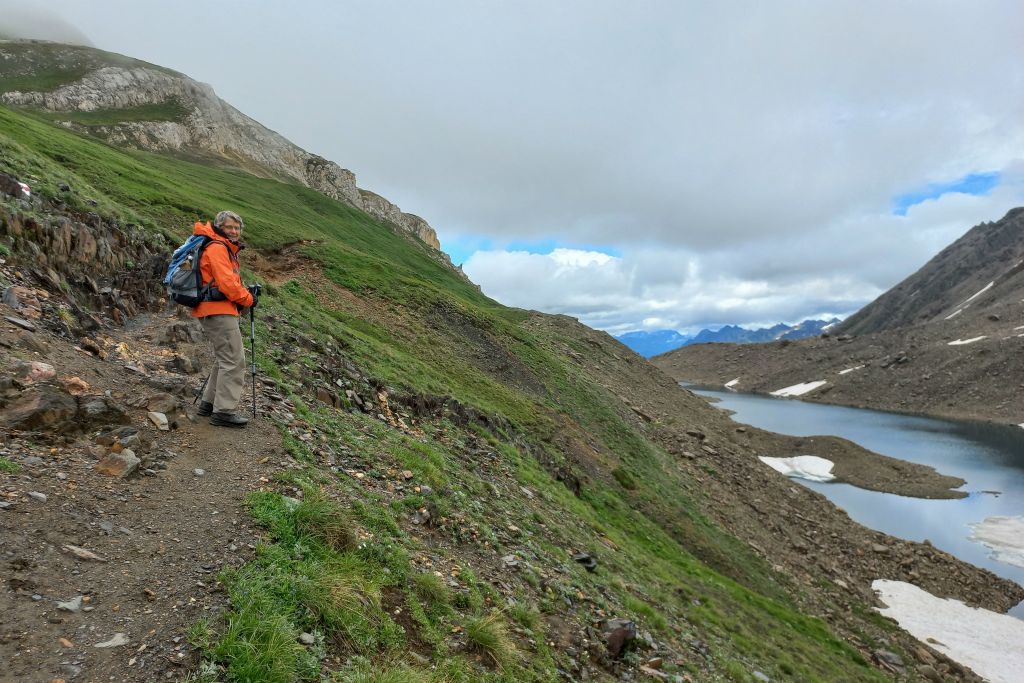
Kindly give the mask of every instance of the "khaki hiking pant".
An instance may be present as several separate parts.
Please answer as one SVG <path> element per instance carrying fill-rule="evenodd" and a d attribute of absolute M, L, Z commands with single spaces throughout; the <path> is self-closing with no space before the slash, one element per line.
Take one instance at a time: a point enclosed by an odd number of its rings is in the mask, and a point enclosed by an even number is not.
<path fill-rule="evenodd" d="M 245 367 L 244 349 L 238 316 L 228 315 L 212 315 L 199 318 L 205 335 L 212 347 L 215 361 L 201 400 L 213 404 L 213 412 L 231 413 L 236 411 L 239 406 L 244 383 Z"/>

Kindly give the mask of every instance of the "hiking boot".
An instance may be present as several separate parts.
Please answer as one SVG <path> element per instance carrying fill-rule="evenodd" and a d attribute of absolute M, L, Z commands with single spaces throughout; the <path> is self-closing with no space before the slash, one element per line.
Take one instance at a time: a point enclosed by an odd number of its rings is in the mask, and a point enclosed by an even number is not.
<path fill-rule="evenodd" d="M 232 413 L 214 412 L 211 416 L 209 423 L 216 426 L 237 427 L 235 428 L 245 427 L 250 419 L 243 416 Z"/>
<path fill-rule="evenodd" d="M 204 417 L 208 417 L 212 414 L 213 410 L 213 404 L 205 401 L 201 401 L 197 410 L 196 415 Z"/>

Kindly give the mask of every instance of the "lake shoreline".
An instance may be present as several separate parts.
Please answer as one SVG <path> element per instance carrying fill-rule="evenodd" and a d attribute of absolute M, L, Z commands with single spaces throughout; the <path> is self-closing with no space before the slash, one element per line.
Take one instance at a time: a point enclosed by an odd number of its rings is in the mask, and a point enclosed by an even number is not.
<path fill-rule="evenodd" d="M 958 499 L 967 497 L 968 492 L 957 490 L 966 483 L 962 478 L 940 473 L 933 467 L 877 453 L 847 439 L 831 435 L 793 436 L 757 428 L 756 434 L 745 432 L 750 440 L 758 444 L 761 456 L 786 458 L 801 455 L 814 455 L 831 461 L 834 465 L 832 472 L 837 483 L 846 483 L 871 491 L 924 499 Z M 696 394 L 733 416 L 735 411 L 717 406 L 721 398 Z M 718 387 L 686 385 L 687 389 L 722 390 Z"/>

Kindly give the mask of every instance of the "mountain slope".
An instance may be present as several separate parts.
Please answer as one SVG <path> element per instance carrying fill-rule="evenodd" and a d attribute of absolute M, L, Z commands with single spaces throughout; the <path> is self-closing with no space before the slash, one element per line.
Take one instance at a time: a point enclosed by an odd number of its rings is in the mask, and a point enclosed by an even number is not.
<path fill-rule="evenodd" d="M 212 88 L 175 71 L 97 49 L 37 41 L 0 41 L 0 52 L 5 74 L 0 80 L 0 101 L 6 104 L 34 109 L 69 127 L 110 142 L 146 150 L 203 158 L 227 167 L 239 168 L 254 174 L 297 182 L 395 225 L 437 250 L 441 249 L 435 231 L 420 217 L 403 212 L 383 197 L 357 187 L 354 173 L 330 161 L 304 150 L 245 115 L 216 96 Z"/>
<path fill-rule="evenodd" d="M 920 269 L 823 337 L 758 347 L 716 346 L 690 346 L 653 359 L 654 363 L 680 380 L 722 384 L 739 378 L 736 389 L 767 393 L 803 382 L 826 380 L 825 386 L 801 397 L 808 400 L 951 417 L 989 420 L 1012 424 L 1024 424 L 1024 405 L 1020 400 L 1020 385 L 1013 379 L 1024 375 L 1024 209 L 1013 209 L 999 221 L 977 225 Z"/>
<path fill-rule="evenodd" d="M 990 307 L 999 307 L 1001 303 L 1019 301 L 1024 295 L 1024 281 L 1020 276 L 1024 268 L 1024 207 L 1009 211 L 1000 221 L 979 224 L 944 249 L 915 273 L 851 316 L 836 329 L 835 334 L 859 335 L 934 322 L 954 316 L 976 317 Z"/>
<path fill-rule="evenodd" d="M 906 663 L 931 659 L 953 675 L 977 680 L 872 613 L 871 581 L 881 576 L 913 580 L 932 592 L 1003 610 L 1021 598 L 1020 589 L 922 544 L 890 539 L 857 526 L 820 496 L 780 477 L 755 459 L 765 448 L 794 449 L 795 442 L 735 425 L 614 340 L 567 318 L 502 307 L 431 256 L 431 250 L 364 212 L 303 186 L 149 152 L 119 149 L 27 114 L 0 107 L 0 154 L 6 171 L 33 186 L 31 201 L 8 183 L 0 218 L 9 265 L 4 267 L 5 315 L 35 317 L 35 332 L 3 329 L 7 378 L 0 417 L 8 432 L 0 477 L 18 514 L 5 517 L 2 542 L 18 556 L 2 600 L 13 637 L 0 638 L 0 652 L 30 679 L 50 680 L 63 672 L 53 644 L 63 637 L 84 676 L 153 681 L 188 660 L 196 680 L 313 680 L 330 671 L 340 680 L 535 681 L 637 677 L 643 666 L 695 680 L 748 680 L 758 671 L 777 681 L 881 680 L 898 676 L 878 651 L 897 651 Z M 88 545 L 129 566 L 134 551 L 116 535 L 95 537 L 88 523 L 97 508 L 121 515 L 162 491 L 133 479 L 106 481 L 92 467 L 114 447 L 102 423 L 79 432 L 74 420 L 52 423 L 26 421 L 43 399 L 90 413 L 95 402 L 117 409 L 152 445 L 137 445 L 156 478 L 188 475 L 165 451 L 177 437 L 202 451 L 210 434 L 186 415 L 207 354 L 188 322 L 163 317 L 156 282 L 166 253 L 198 218 L 207 218 L 228 202 L 246 218 L 245 274 L 269 283 L 257 314 L 258 409 L 282 442 L 257 462 L 270 471 L 241 483 L 252 494 L 218 513 L 259 527 L 263 542 L 253 549 L 236 544 L 231 567 L 200 568 L 209 618 L 196 611 L 186 647 L 183 622 L 190 595 L 138 591 L 161 576 L 87 583 L 107 570 L 83 561 L 64 569 L 61 544 Z M 128 630 L 141 669 L 95 645 L 85 615 L 62 617 L 54 603 L 90 586 L 98 623 Z M 58 377 L 77 371 L 102 390 L 77 399 L 61 381 L 32 384 L 12 375 L 39 357 L 53 363 Z M 150 390 L 170 393 L 180 436 L 155 430 L 146 414 Z M 167 546 L 193 537 L 174 535 L 189 519 L 152 519 Z M 27 590 L 42 577 L 54 583 L 39 602 Z M 823 442 L 821 454 L 838 459 L 851 448 Z M 795 514 L 819 521 L 814 530 L 790 526 Z M 72 538 L 63 537 L 70 520 L 85 520 Z M 891 553 L 864 553 L 874 543 L 886 543 Z M 248 454 L 228 451 L 216 466 Z M 922 678 L 909 664 L 899 677 Z M 171 559 L 193 562 L 182 548 Z"/>

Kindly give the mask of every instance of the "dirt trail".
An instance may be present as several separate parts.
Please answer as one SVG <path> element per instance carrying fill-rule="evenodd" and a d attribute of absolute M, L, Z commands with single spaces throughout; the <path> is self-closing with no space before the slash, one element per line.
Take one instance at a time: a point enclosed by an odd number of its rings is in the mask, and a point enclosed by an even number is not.
<path fill-rule="evenodd" d="M 275 425 L 266 417 L 241 430 L 211 427 L 204 418 L 195 418 L 191 402 L 179 402 L 179 413 L 167 415 L 179 428 L 160 433 L 147 419 L 145 408 L 128 408 L 131 424 L 154 439 L 150 452 L 159 452 L 166 468 L 120 480 L 96 473 L 91 431 L 69 444 L 36 442 L 24 434 L 9 435 L 0 455 L 21 467 L 17 473 L 0 473 L 0 499 L 12 505 L 0 511 L 0 567 L 6 590 L 0 592 L 0 662 L 0 681 L 138 681 L 177 680 L 197 659 L 185 636 L 189 626 L 225 607 L 228 601 L 216 581 L 216 572 L 225 566 L 239 565 L 252 556 L 257 537 L 242 506 L 247 493 L 266 484 L 271 471 L 284 457 Z M 153 373 L 133 374 L 122 363 L 71 350 L 61 341 L 52 340 L 53 352 L 37 359 L 55 365 L 59 376 L 74 375 L 87 380 L 95 393 L 110 389 L 113 399 L 154 395 Z M 126 342 L 139 358 L 155 352 L 145 341 L 174 318 L 142 316 L 113 343 Z M 108 561 L 82 560 L 64 548 L 69 545 L 85 548 Z M 58 602 L 70 601 L 84 595 L 81 609 L 75 612 L 58 609 Z M 123 633 L 128 644 L 111 647 L 96 647 Z"/>

